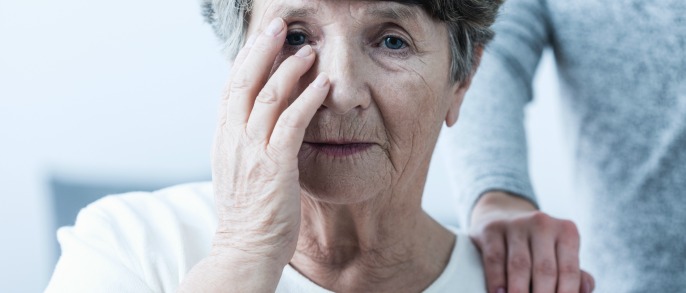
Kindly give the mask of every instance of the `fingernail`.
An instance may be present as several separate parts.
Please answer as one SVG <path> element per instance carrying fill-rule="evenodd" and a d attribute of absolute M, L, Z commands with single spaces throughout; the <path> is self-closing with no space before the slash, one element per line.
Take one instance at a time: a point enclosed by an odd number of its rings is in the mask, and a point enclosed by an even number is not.
<path fill-rule="evenodd" d="M 327 76 L 323 73 L 320 73 L 313 83 L 314 86 L 316 87 L 323 88 L 327 85 L 329 81 Z"/>
<path fill-rule="evenodd" d="M 496 292 L 497 293 L 506 293 L 506 290 L 503 288 L 498 288 Z"/>
<path fill-rule="evenodd" d="M 246 43 L 246 47 L 250 47 L 254 44 L 257 37 L 254 33 L 253 35 L 251 35 L 248 39 Z"/>
<path fill-rule="evenodd" d="M 269 24 L 264 33 L 270 36 L 276 36 L 283 28 L 283 22 L 281 18 L 276 18 Z"/>
<path fill-rule="evenodd" d="M 583 292 L 585 293 L 589 293 L 593 292 L 591 290 L 591 286 L 590 282 L 586 281 L 583 284 Z"/>
<path fill-rule="evenodd" d="M 301 48 L 301 49 L 297 51 L 295 55 L 299 57 L 305 57 L 309 56 L 312 52 L 312 50 L 311 46 L 307 45 Z"/>

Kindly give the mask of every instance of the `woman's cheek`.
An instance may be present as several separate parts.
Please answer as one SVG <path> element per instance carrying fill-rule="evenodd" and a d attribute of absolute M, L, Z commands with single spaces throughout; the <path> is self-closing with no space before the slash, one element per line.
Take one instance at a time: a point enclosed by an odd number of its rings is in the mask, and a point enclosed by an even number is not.
<path fill-rule="evenodd" d="M 414 124 L 420 119 L 425 107 L 423 104 L 424 96 L 426 89 L 421 85 L 424 83 L 413 74 L 405 73 L 401 74 L 394 74 L 378 75 L 372 84 L 376 86 L 375 93 L 376 101 L 388 131 L 399 140 L 407 140 L 409 135 L 408 130 L 414 127 Z"/>
<path fill-rule="evenodd" d="M 372 62 L 371 63 L 389 73 L 399 73 L 406 72 L 409 70 L 411 71 L 410 65 L 412 61 L 405 57 L 402 58 L 389 53 L 380 51 L 377 47 L 367 53 Z"/>

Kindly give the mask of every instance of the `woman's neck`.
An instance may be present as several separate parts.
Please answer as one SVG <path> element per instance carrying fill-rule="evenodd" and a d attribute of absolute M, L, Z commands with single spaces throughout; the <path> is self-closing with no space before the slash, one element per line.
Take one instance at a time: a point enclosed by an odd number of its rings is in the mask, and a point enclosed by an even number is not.
<path fill-rule="evenodd" d="M 414 207 L 392 205 L 401 201 L 382 200 L 351 205 L 335 205 L 322 203 L 305 196 L 302 202 L 302 220 L 297 250 L 291 262 L 292 266 L 313 281 L 323 287 L 336 292 L 343 291 L 421 291 L 430 285 L 441 273 L 447 264 L 455 242 L 455 236 L 425 213 L 417 203 Z"/>

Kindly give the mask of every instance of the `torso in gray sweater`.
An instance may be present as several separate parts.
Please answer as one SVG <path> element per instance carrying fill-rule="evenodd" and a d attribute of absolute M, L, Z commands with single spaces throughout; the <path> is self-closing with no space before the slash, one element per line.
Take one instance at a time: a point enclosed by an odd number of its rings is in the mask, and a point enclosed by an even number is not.
<path fill-rule="evenodd" d="M 458 125 L 446 134 L 456 145 L 452 156 L 461 186 L 462 208 L 465 214 L 479 194 L 492 189 L 503 189 L 535 200 L 529 183 L 523 122 L 523 109 L 532 97 L 532 78 L 544 47 L 550 47 L 554 50 L 560 77 L 564 121 L 570 133 L 565 133 L 574 143 L 577 193 L 591 215 L 583 236 L 584 266 L 589 265 L 598 282 L 598 292 L 686 292 L 686 0 L 645 1 L 635 0 L 577 0 L 573 1 L 507 0 L 495 28 L 497 35 L 489 47 L 463 107 Z"/>

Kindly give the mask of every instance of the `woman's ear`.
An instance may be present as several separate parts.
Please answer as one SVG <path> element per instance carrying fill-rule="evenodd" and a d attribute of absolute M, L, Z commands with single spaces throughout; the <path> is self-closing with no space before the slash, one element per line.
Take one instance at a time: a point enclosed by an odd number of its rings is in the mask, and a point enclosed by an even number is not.
<path fill-rule="evenodd" d="M 474 61 L 471 74 L 464 80 L 460 82 L 456 82 L 453 88 L 452 96 L 452 100 L 447 113 L 446 118 L 446 125 L 449 127 L 453 126 L 457 121 L 459 116 L 459 112 L 465 95 L 471 84 L 473 76 L 477 72 L 483 52 L 483 46 L 478 46 L 480 47 L 475 48 L 474 54 Z"/>

